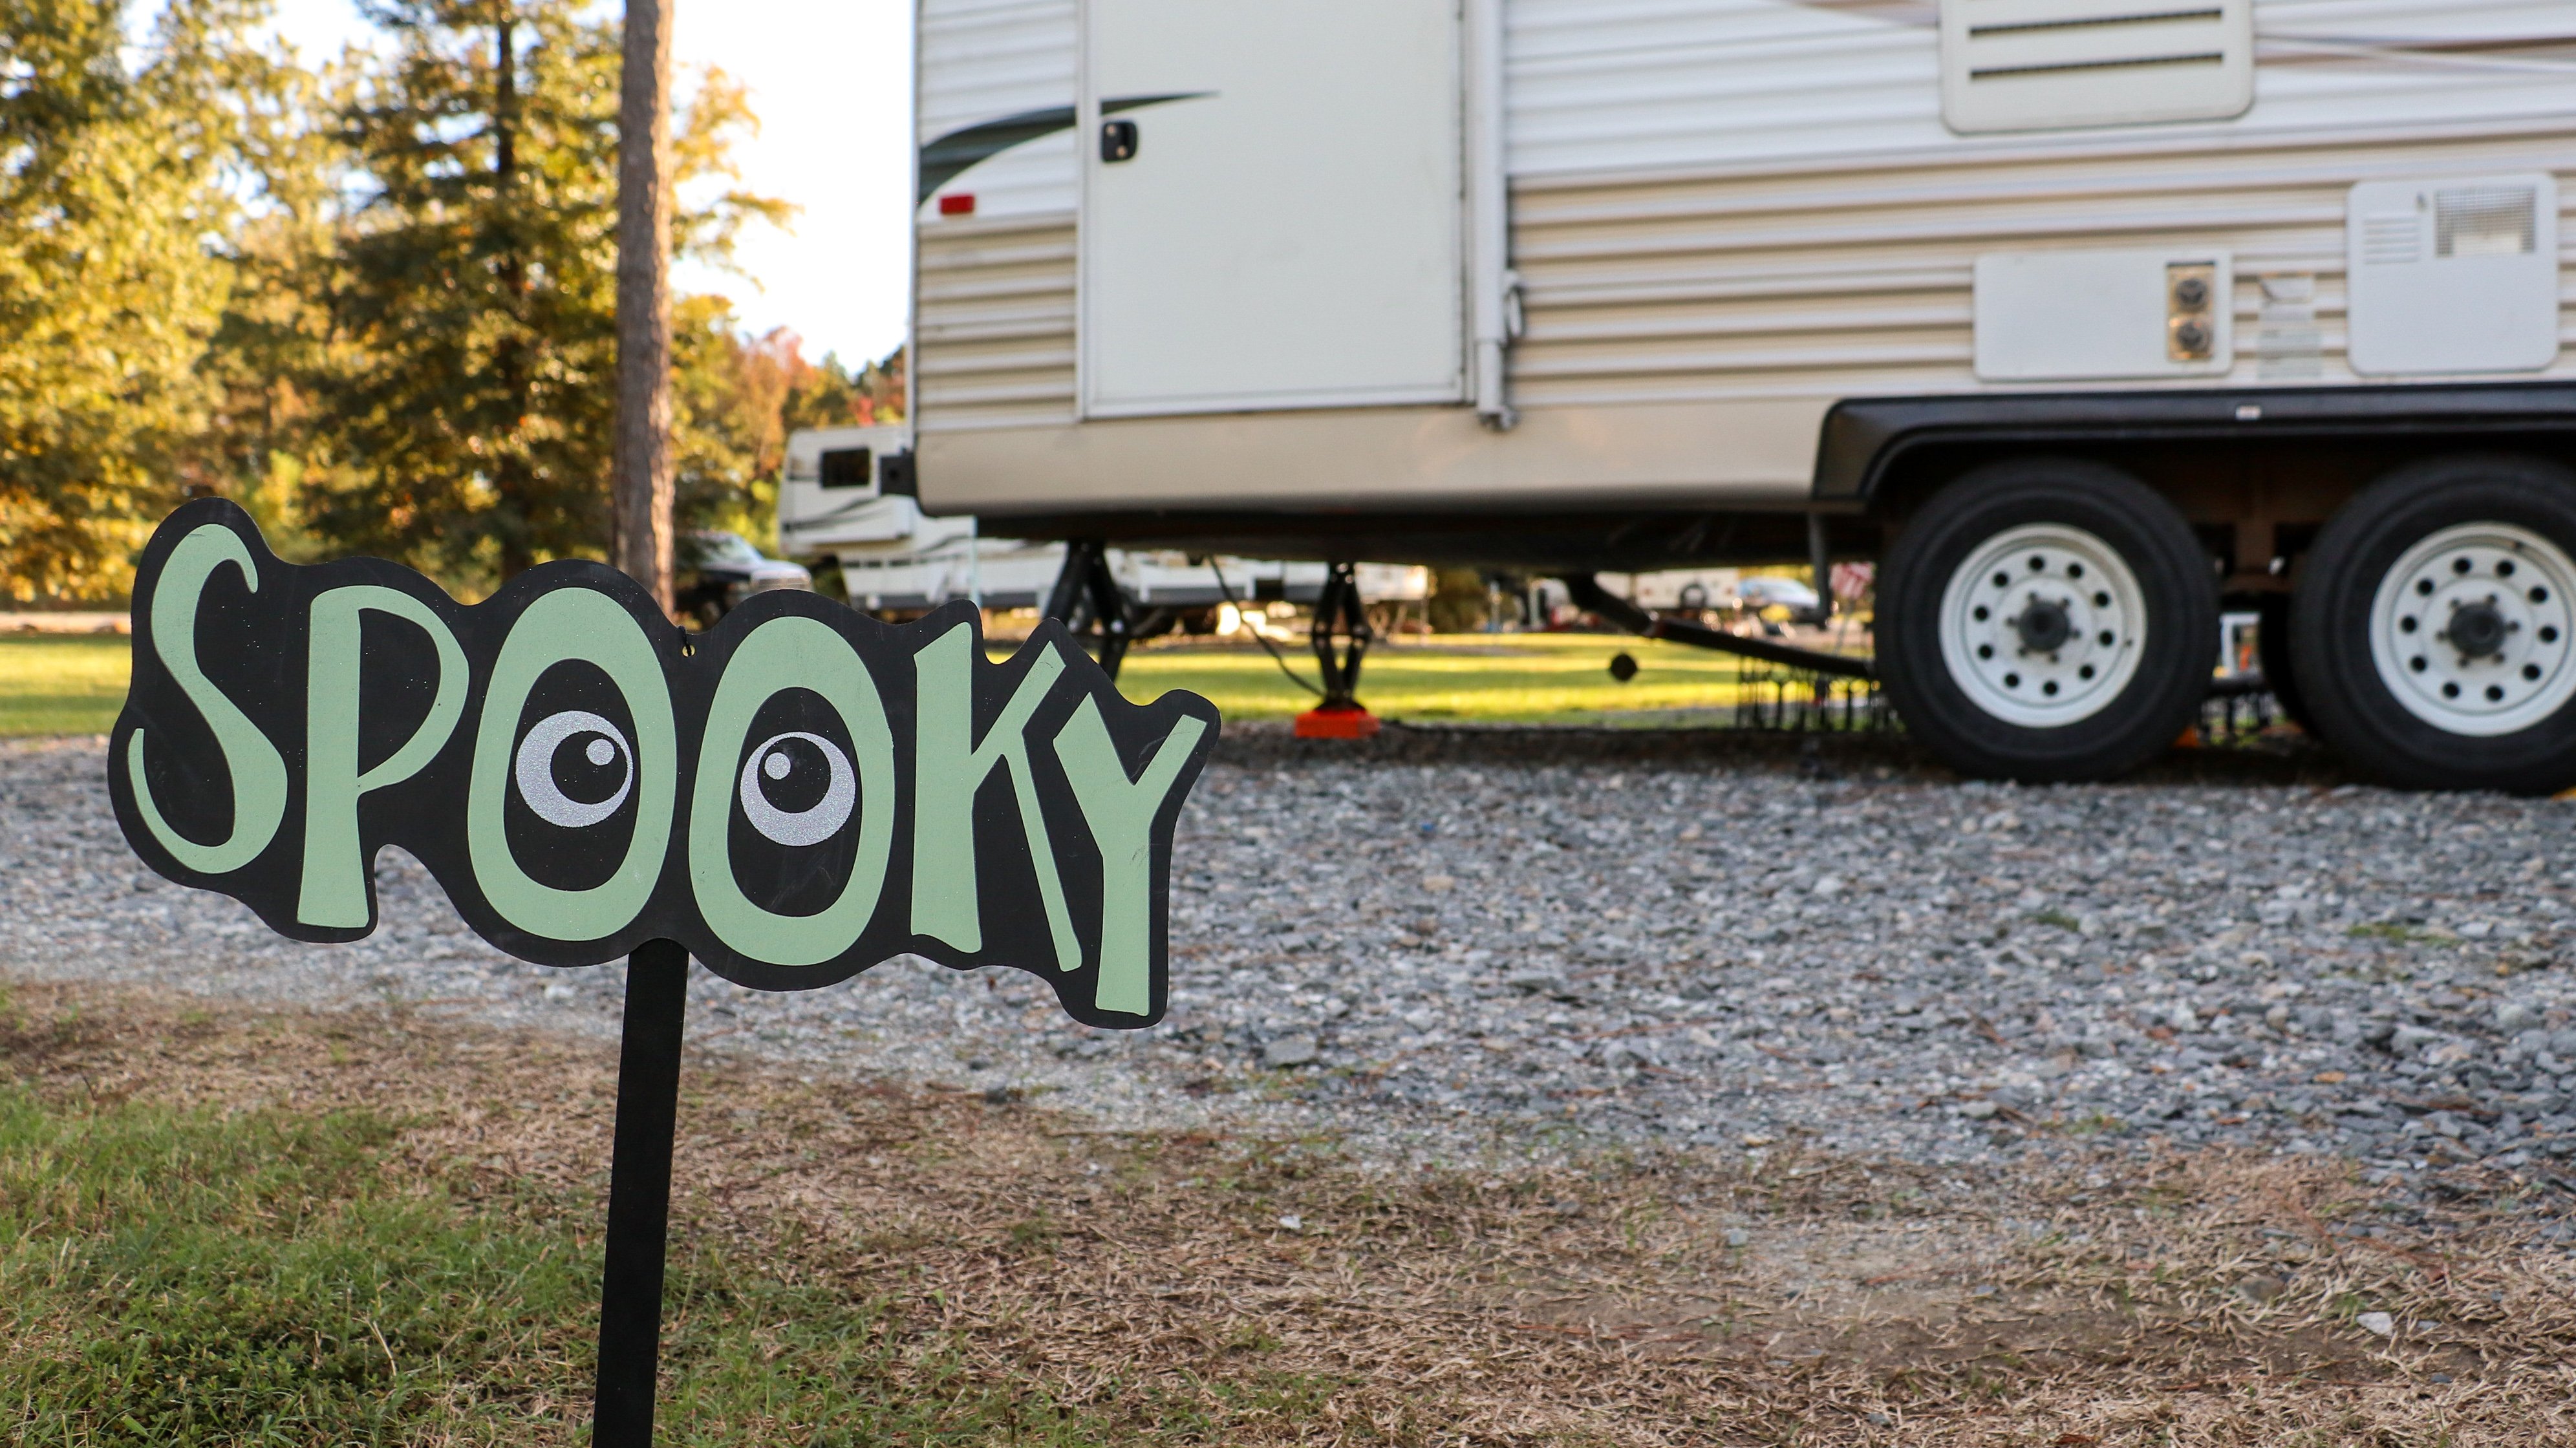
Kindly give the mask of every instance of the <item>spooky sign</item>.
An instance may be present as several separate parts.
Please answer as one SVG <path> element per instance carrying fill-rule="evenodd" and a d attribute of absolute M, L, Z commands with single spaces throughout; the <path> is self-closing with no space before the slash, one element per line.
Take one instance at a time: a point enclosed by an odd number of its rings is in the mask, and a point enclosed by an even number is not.
<path fill-rule="evenodd" d="M 111 742 L 110 787 L 127 840 L 165 877 L 239 898 L 280 933 L 309 942 L 361 939 L 377 923 L 371 861 L 388 844 L 416 855 L 476 932 L 506 953 L 543 965 L 592 965 L 669 938 L 720 975 L 758 990 L 819 988 L 904 952 L 960 968 L 1011 965 L 1048 978 L 1069 1014 L 1092 1025 L 1134 1027 L 1157 1021 L 1166 1007 L 1166 905 L 1172 834 L 1182 801 L 1219 734 L 1217 710 L 1187 692 L 1133 706 L 1052 621 L 1005 664 L 987 660 L 975 607 L 955 603 L 898 628 L 801 591 L 758 594 L 708 634 L 684 634 L 625 575 L 586 561 L 545 564 L 469 608 L 411 570 L 373 558 L 294 566 L 273 556 L 245 512 L 210 499 L 173 513 L 144 551 L 135 594 L 133 687 Z"/>

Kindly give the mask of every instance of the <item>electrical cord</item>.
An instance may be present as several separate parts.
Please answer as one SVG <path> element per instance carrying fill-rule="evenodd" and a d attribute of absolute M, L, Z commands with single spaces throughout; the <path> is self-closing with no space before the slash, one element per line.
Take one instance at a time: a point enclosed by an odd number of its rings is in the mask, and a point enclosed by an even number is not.
<path fill-rule="evenodd" d="M 1255 640 L 1269 654 L 1284 676 L 1294 684 L 1321 699 L 1326 695 L 1322 688 L 1298 676 L 1286 663 L 1284 658 L 1261 630 L 1246 624 Z M 1239 616 L 1244 613 L 1241 603 L 1235 599 L 1216 559 L 1211 555 L 1208 565 L 1216 581 L 1222 598 L 1227 604 L 1236 608 Z"/>

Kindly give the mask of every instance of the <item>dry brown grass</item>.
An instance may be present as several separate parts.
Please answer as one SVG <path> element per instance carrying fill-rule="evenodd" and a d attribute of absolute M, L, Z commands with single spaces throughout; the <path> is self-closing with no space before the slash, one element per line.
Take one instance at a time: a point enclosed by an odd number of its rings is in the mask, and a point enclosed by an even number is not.
<path fill-rule="evenodd" d="M 1507 1172 L 1363 1169 L 1325 1143 L 1096 1133 L 1037 1106 L 699 1059 L 685 1076 L 674 1242 L 893 1304 L 904 1332 L 955 1332 L 980 1383 L 1023 1386 L 1169 1440 L 1195 1408 L 1225 1443 L 1723 1443 L 2035 1445 L 2576 1444 L 2576 1267 L 2532 1233 L 2568 1212 L 2551 1188 L 2492 1178 L 2448 1179 L 2432 1211 L 2382 1197 L 2338 1164 L 2205 1153 L 2113 1161 L 1998 1180 L 1782 1152 L 1756 1164 L 1598 1157 L 1572 1168 Z M 468 1028 L 416 1016 L 284 1013 L 22 984 L 7 1067 L 51 1097 L 188 1101 L 311 1111 L 362 1106 L 404 1120 L 403 1161 L 464 1191 L 599 1200 L 613 1096 L 614 1051 L 602 1043 Z M 2360 1312 L 2389 1312 L 2399 1328 L 2384 1342 L 2353 1323 Z M 782 1422 L 765 1441 L 806 1442 Z"/>

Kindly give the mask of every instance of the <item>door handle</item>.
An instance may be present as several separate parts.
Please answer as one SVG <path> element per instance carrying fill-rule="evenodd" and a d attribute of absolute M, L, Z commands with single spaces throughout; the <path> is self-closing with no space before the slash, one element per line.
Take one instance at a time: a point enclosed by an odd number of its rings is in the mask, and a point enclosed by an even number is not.
<path fill-rule="evenodd" d="M 1130 160 L 1137 154 L 1139 143 L 1138 127 L 1133 120 L 1113 119 L 1102 123 L 1100 135 L 1100 157 L 1103 163 L 1118 163 Z"/>

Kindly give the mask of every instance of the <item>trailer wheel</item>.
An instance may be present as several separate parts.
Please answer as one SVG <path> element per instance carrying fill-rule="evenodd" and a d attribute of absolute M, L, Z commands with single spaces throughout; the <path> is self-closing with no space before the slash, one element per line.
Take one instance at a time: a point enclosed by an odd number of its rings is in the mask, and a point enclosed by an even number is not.
<path fill-rule="evenodd" d="M 2576 785 L 2576 474 L 2537 459 L 2460 455 L 2402 467 L 2355 496 L 2321 531 L 2293 600 L 2291 640 L 2299 686 L 2327 742 L 2356 764 L 2395 786 L 2551 793 Z"/>
<path fill-rule="evenodd" d="M 1889 555 L 1879 631 L 1881 672 L 1902 720 L 1940 759 L 1965 773 L 2035 782 L 2107 779 L 2147 761 L 2189 727 L 2208 689 L 2217 623 L 2216 583 L 2205 554 L 2172 506 L 2131 476 L 2101 464 L 2069 459 L 2021 459 L 1980 467 L 1941 490 L 1912 521 Z"/>
<path fill-rule="evenodd" d="M 2281 708 L 2282 713 L 2302 730 L 2314 736 L 2320 732 L 2299 688 L 2291 645 L 2291 600 L 2287 594 L 2264 594 L 2258 604 L 2258 661 L 2267 690 Z"/>

